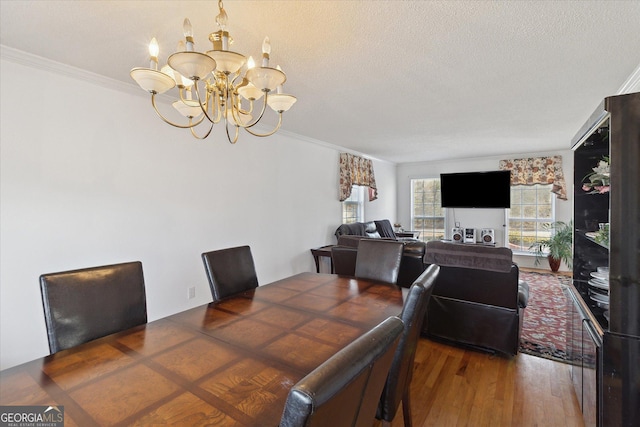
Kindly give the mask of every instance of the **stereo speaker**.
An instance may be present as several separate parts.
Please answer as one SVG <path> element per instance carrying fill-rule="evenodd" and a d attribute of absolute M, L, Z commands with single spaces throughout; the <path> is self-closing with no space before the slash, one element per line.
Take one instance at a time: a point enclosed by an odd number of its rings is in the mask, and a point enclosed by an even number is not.
<path fill-rule="evenodd" d="M 476 243 L 476 230 L 473 228 L 465 228 L 464 231 L 464 243 Z"/>
<path fill-rule="evenodd" d="M 495 243 L 495 236 L 494 229 L 482 229 L 481 232 L 481 240 L 483 244 L 492 245 L 496 244 Z"/>
<path fill-rule="evenodd" d="M 463 241 L 464 236 L 463 229 L 461 228 L 454 228 L 453 227 L 452 232 L 451 240 L 456 243 L 462 243 Z"/>

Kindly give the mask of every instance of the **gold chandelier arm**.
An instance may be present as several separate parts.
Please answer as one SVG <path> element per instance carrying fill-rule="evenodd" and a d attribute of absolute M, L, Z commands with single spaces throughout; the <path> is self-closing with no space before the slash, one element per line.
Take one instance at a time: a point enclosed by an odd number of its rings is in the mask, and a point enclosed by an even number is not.
<path fill-rule="evenodd" d="M 186 89 L 185 88 L 184 86 L 178 86 L 179 98 L 182 102 L 186 103 L 186 101 L 190 101 L 184 97 L 184 93 Z"/>
<path fill-rule="evenodd" d="M 280 128 L 282 123 L 282 112 L 278 112 L 279 118 L 278 122 L 276 126 L 271 132 L 263 134 L 258 134 L 247 128 L 244 129 L 252 135 L 259 137 L 266 137 L 272 135 L 277 132 Z"/>
<path fill-rule="evenodd" d="M 253 103 L 254 102 L 248 99 L 249 105 L 249 110 L 242 109 L 242 99 L 238 92 L 232 90 L 229 97 L 231 105 L 237 106 L 231 111 L 235 120 L 237 113 L 246 114 L 251 114 Z M 237 119 L 236 122 L 240 122 Z"/>
<path fill-rule="evenodd" d="M 239 69 L 235 74 L 231 80 L 231 84 L 233 87 L 237 87 L 236 81 L 240 78 L 241 78 L 241 74 Z"/>
<path fill-rule="evenodd" d="M 175 127 L 185 129 L 194 127 L 200 124 L 204 120 L 204 116 L 200 118 L 196 123 L 192 122 L 192 119 L 189 119 L 189 125 L 183 125 L 175 123 L 167 119 L 162 115 L 158 109 L 155 101 L 155 97 L 156 93 L 152 91 L 152 97 L 151 99 L 152 105 L 157 115 L 166 123 Z"/>
<path fill-rule="evenodd" d="M 240 126 L 247 130 L 252 127 L 260 121 L 264 114 L 266 110 L 267 104 L 267 98 L 268 92 L 265 92 L 264 96 L 264 100 L 261 111 L 257 119 L 256 119 L 251 123 L 244 125 Z M 260 135 L 255 135 L 258 136 Z"/>
<path fill-rule="evenodd" d="M 242 110 L 243 113 L 247 114 L 251 114 L 253 112 L 253 108 L 254 102 L 253 100 L 248 100 L 249 102 L 249 106 L 248 110 Z"/>
<path fill-rule="evenodd" d="M 220 122 L 222 117 L 222 112 L 220 104 L 220 98 L 218 93 L 218 89 L 215 90 L 217 91 L 212 92 L 211 95 L 211 113 L 214 114 L 214 118 L 213 123 L 216 124 Z"/>
<path fill-rule="evenodd" d="M 243 123 L 240 119 L 240 114 L 242 113 L 247 114 L 251 113 L 241 109 L 241 99 L 239 94 L 231 93 L 230 102 L 232 106 L 230 110 L 235 123 Z M 226 114 L 228 114 L 229 109 L 227 104 Z M 234 124 L 235 127 L 239 125 Z"/>
<path fill-rule="evenodd" d="M 203 104 L 200 95 L 198 84 L 199 79 L 194 80 L 194 86 L 196 94 L 196 97 L 203 113 L 206 118 L 213 124 L 218 123 L 220 119 L 220 115 L 214 119 L 211 118 L 207 110 L 207 103 L 209 100 L 212 104 L 212 112 L 214 111 L 215 103 L 217 103 L 216 97 L 212 95 L 211 99 L 205 99 L 205 104 Z M 206 88 L 205 90 L 208 97 L 208 92 Z"/>
<path fill-rule="evenodd" d="M 234 126 L 235 128 L 235 133 L 234 138 L 231 138 L 229 131 L 228 121 L 227 121 L 225 117 L 225 127 L 227 138 L 229 142 L 229 143 L 234 144 L 237 142 L 239 135 L 239 128 L 238 126 Z"/>
<path fill-rule="evenodd" d="M 210 126 L 208 131 L 202 136 L 198 136 L 195 131 L 194 127 L 192 127 L 190 128 L 192 135 L 197 139 L 201 139 L 199 140 L 205 139 L 208 137 L 212 130 L 214 125 L 213 123 L 210 123 Z M 201 123 L 204 118 L 204 116 L 201 120 L 200 118 L 200 121 Z"/>

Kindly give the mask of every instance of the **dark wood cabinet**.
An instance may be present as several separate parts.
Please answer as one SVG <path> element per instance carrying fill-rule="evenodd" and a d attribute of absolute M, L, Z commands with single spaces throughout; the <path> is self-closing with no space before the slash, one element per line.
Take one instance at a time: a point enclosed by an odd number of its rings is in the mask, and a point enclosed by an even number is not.
<path fill-rule="evenodd" d="M 572 141 L 574 156 L 574 241 L 572 303 L 570 308 L 569 347 L 574 363 L 571 371 L 576 393 L 581 404 L 586 425 L 611 426 L 635 426 L 640 418 L 640 143 L 640 92 L 606 98 Z M 583 190 L 584 179 L 605 155 L 610 161 L 610 191 L 599 194 Z M 608 289 L 597 282 L 598 267 L 608 269 Z M 608 239 L 597 233 L 601 224 L 608 224 Z"/>
<path fill-rule="evenodd" d="M 568 338 L 570 342 L 569 349 L 572 363 L 571 374 L 573 384 L 583 416 L 585 427 L 603 425 L 599 418 L 602 413 L 601 400 L 598 391 L 598 385 L 602 381 L 597 377 L 602 371 L 602 341 L 603 331 L 594 321 L 581 295 L 574 288 L 570 290 L 570 318 Z"/>

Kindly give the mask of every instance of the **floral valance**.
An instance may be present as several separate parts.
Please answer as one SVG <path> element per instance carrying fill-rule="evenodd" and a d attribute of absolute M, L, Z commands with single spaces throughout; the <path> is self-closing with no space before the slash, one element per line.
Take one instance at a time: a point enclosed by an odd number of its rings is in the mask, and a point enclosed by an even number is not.
<path fill-rule="evenodd" d="M 361 157 L 346 153 L 341 153 L 339 160 L 339 200 L 344 202 L 351 194 L 352 185 L 369 186 L 369 201 L 377 200 L 377 188 L 374 174 L 372 161 Z"/>
<path fill-rule="evenodd" d="M 502 160 L 498 163 L 501 170 L 511 170 L 511 185 L 552 184 L 552 193 L 556 194 L 557 198 L 563 200 L 567 200 L 566 187 L 563 173 L 561 156 L 554 156 L 550 157 L 540 157 Z"/>

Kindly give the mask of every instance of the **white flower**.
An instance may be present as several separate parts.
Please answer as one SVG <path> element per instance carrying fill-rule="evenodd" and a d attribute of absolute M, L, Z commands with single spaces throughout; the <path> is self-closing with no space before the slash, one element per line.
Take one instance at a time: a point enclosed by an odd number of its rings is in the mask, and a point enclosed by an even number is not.
<path fill-rule="evenodd" d="M 597 166 L 597 167 L 591 169 L 595 172 L 595 173 L 600 175 L 609 176 L 610 174 L 610 167 L 609 163 L 604 160 L 600 160 Z"/>

